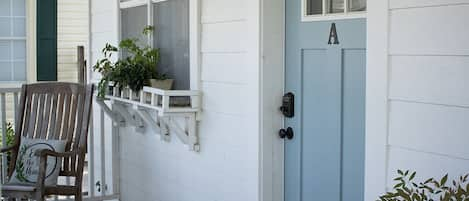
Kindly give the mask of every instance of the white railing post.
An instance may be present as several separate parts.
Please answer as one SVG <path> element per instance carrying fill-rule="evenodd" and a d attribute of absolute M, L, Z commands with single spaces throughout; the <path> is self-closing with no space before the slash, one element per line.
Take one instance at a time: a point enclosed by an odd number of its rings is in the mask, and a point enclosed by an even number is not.
<path fill-rule="evenodd" d="M 5 93 L 0 93 L 0 100 L 1 106 L 0 104 L 1 110 L 1 123 L 2 129 L 1 127 L 2 135 L 2 146 L 3 148 L 7 147 L 7 137 L 6 110 L 6 98 Z M 7 170 L 7 156 L 6 154 L 2 154 L 2 183 L 4 183 L 6 182 Z"/>
<path fill-rule="evenodd" d="M 94 116 L 95 112 L 93 110 L 93 115 L 91 116 L 90 123 L 89 135 L 88 142 L 89 140 L 88 149 L 88 192 L 89 192 L 88 196 L 90 197 L 94 197 L 95 195 L 95 191 L 94 184 L 95 186 L 94 163 L 95 158 L 94 155 Z"/>
<path fill-rule="evenodd" d="M 101 195 L 104 196 L 106 195 L 106 161 L 105 138 L 105 120 L 104 111 L 102 110 L 100 110 L 100 118 L 101 126 L 100 131 L 101 129 L 100 139 L 101 147 L 100 145 L 101 163 L 101 187 L 100 185 L 101 191 Z"/>

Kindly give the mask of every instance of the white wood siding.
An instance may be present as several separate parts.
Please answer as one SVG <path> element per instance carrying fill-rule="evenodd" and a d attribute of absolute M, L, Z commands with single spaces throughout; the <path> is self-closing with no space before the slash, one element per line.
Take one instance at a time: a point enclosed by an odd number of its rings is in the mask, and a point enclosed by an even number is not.
<path fill-rule="evenodd" d="M 247 0 L 232 1 L 228 0 L 201 0 L 201 46 L 200 87 L 203 93 L 203 112 L 199 127 L 201 151 L 197 153 L 190 151 L 173 135 L 170 142 L 161 141 L 158 135 L 149 131 L 145 133 L 136 133 L 133 127 L 119 129 L 121 161 L 121 192 L 122 200 L 143 201 L 206 201 L 210 200 L 237 201 L 241 200 L 252 201 L 259 200 L 259 162 L 260 136 L 259 119 L 260 111 L 259 104 L 260 50 L 259 1 Z M 106 42 L 116 44 L 118 33 L 116 6 L 116 0 L 92 0 L 91 60 L 93 64 L 100 56 L 100 51 Z M 100 76 L 94 75 L 95 80 Z"/>
<path fill-rule="evenodd" d="M 469 124 L 469 44 L 467 20 L 469 16 L 469 0 L 382 0 L 371 4 L 369 16 L 369 27 L 377 33 L 369 32 L 369 58 L 368 75 L 369 117 L 380 120 L 367 119 L 367 200 L 376 199 L 378 193 L 391 188 L 397 169 L 408 169 L 417 171 L 420 178 L 440 177 L 447 173 L 455 177 L 469 172 L 469 152 L 467 148 Z M 372 9 L 378 9 L 387 6 L 383 14 L 376 13 Z M 388 93 L 384 99 L 375 88 Z M 388 89 L 376 85 L 376 83 L 387 83 Z M 381 186 L 381 180 L 386 180 L 385 187 Z M 379 81 L 371 78 L 383 76 Z M 384 56 L 380 61 L 373 58 Z M 379 44 L 384 40 L 388 44 Z M 378 116 L 384 113 L 386 117 Z M 383 33 L 379 31 L 389 29 Z M 372 163 L 385 165 L 373 165 Z"/>
<path fill-rule="evenodd" d="M 87 49 L 88 48 L 89 20 L 88 16 L 89 10 L 88 1 L 84 0 L 67 0 L 65 1 L 58 1 L 57 42 L 58 49 L 57 62 L 58 80 L 61 81 L 75 82 L 78 80 L 77 59 L 77 46 L 83 46 Z"/>

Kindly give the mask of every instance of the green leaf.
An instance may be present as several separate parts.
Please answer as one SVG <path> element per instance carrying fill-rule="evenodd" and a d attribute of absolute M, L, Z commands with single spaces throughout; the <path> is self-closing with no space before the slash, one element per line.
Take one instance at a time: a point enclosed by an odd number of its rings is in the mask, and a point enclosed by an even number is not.
<path fill-rule="evenodd" d="M 405 184 L 403 183 L 399 183 L 397 184 L 392 188 L 396 189 L 403 186 Z"/>
<path fill-rule="evenodd" d="M 448 179 L 448 174 L 446 174 L 440 181 L 440 185 L 443 186 L 445 185 Z"/>
<path fill-rule="evenodd" d="M 413 172 L 409 178 L 409 181 L 411 181 L 415 178 L 416 174 L 416 172 Z"/>

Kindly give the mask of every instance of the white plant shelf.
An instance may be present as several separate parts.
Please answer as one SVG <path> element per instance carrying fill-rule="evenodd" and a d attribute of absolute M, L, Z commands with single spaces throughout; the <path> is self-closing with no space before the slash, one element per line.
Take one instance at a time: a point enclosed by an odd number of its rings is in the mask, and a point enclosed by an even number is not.
<path fill-rule="evenodd" d="M 148 87 L 144 87 L 140 92 L 135 92 L 127 88 L 121 90 L 117 87 L 110 86 L 104 101 L 97 98 L 97 103 L 103 108 L 104 112 L 108 114 L 118 126 L 123 126 L 127 125 L 136 127 L 136 132 L 144 133 L 148 127 L 156 133 L 160 135 L 162 140 L 167 141 L 171 140 L 171 134 L 175 134 L 184 144 L 188 145 L 190 150 L 195 151 L 200 151 L 197 129 L 197 123 L 200 119 L 201 105 L 201 92 L 193 90 L 164 90 Z M 152 115 L 152 111 L 156 111 L 156 115 Z M 111 106 L 110 108 L 106 102 L 110 102 Z"/>

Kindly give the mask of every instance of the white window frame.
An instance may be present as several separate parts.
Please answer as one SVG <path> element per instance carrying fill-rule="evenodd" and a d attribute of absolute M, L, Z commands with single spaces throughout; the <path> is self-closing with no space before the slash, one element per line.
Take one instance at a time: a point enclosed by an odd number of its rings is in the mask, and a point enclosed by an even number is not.
<path fill-rule="evenodd" d="M 348 0 L 343 0 L 344 2 L 344 12 L 342 13 L 327 13 L 327 9 L 326 5 L 328 0 L 322 0 L 322 14 L 308 15 L 307 10 L 307 1 L 309 0 L 302 0 L 301 11 L 302 14 L 301 19 L 302 22 L 320 21 L 335 20 L 349 19 L 366 18 L 368 12 L 364 11 L 348 11 Z"/>
<path fill-rule="evenodd" d="M 200 37 L 201 29 L 201 17 L 200 0 L 186 0 L 190 2 L 189 3 L 189 43 L 190 65 L 190 90 L 201 90 L 200 82 L 200 78 L 201 74 L 200 69 L 201 58 L 200 53 L 200 47 L 201 41 Z M 119 2 L 118 13 L 123 9 L 131 8 L 141 6 L 147 6 L 147 25 L 153 26 L 153 8 L 152 4 L 155 3 L 167 1 L 172 1 L 170 0 L 131 0 L 124 2 Z M 121 23 L 120 14 L 119 19 L 118 26 L 119 24 L 118 38 L 121 39 L 121 31 L 120 27 Z M 149 45 L 153 47 L 153 36 L 149 36 L 149 40 L 148 41 Z"/>

